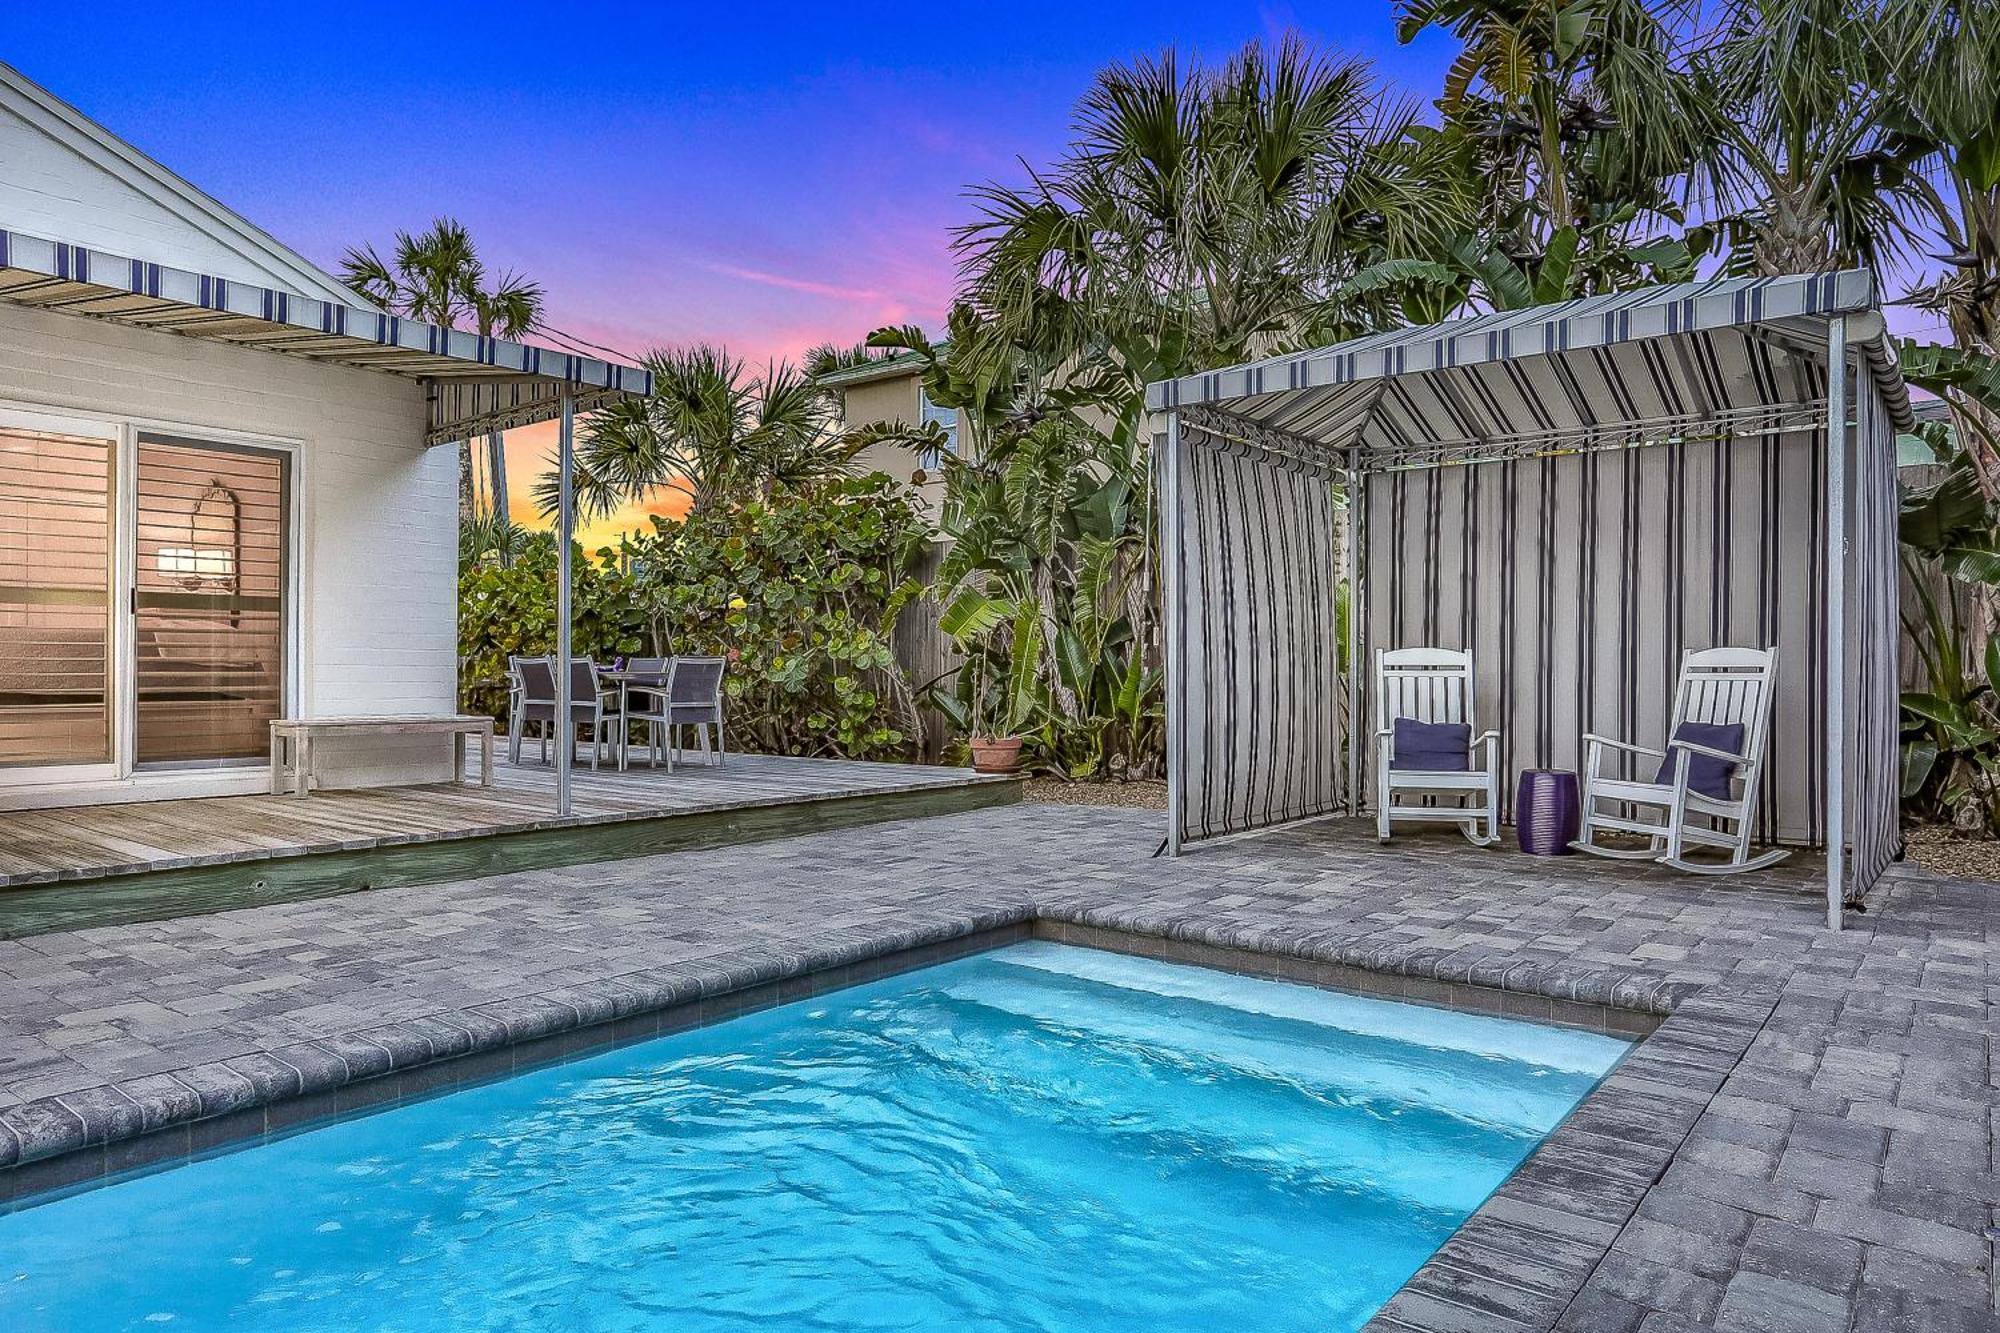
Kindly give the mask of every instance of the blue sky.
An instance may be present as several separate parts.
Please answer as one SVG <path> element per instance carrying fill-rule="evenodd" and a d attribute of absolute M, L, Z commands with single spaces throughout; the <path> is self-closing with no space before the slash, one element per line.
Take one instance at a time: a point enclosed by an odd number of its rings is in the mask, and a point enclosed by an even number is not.
<path fill-rule="evenodd" d="M 938 325 L 955 282 L 949 228 L 969 217 L 965 188 L 1052 159 L 1063 146 L 1073 103 L 1102 64 L 1167 48 L 1214 58 L 1294 28 L 1325 47 L 1368 58 L 1393 90 L 1432 97 L 1451 45 L 1436 33 L 1399 47 L 1388 0 L 1304 8 L 1191 0 L 989 6 L 885 0 L 854 5 L 383 4 L 101 3 L 91 6 L 8 0 L 7 44 L 0 57 L 325 267 L 363 240 L 385 249 L 392 233 L 449 214 L 468 224 L 490 268 L 518 270 L 543 282 L 553 326 L 632 354 L 660 345 L 719 340 L 755 367 L 826 339 L 852 343 L 885 323 Z M 508 438 L 516 515 L 552 444 L 548 428 L 529 428 Z M 598 526 L 593 539 L 640 521 L 637 509 Z"/>
<path fill-rule="evenodd" d="M 81 23 L 75 6 L 11 0 L 7 61 L 318 261 L 331 265 L 344 247 L 449 213 L 468 223 L 492 265 L 527 271 L 548 286 L 551 322 L 625 349 L 711 337 L 760 362 L 828 337 L 851 341 L 882 322 L 936 322 L 952 286 L 947 228 L 966 217 L 965 186 L 1018 173 L 1017 158 L 1044 162 L 1062 146 L 1071 105 L 1099 65 L 1171 45 L 1214 57 L 1289 28 L 1375 61 L 1387 83 L 1428 94 L 1444 57 L 1440 40 L 1398 47 L 1388 2 L 1307 9 L 1221 3 L 742 5 L 96 5 Z"/>

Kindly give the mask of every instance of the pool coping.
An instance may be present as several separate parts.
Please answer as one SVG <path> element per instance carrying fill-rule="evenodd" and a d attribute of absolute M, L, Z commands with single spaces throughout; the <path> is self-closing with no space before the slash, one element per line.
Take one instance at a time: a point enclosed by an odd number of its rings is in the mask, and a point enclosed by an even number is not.
<path fill-rule="evenodd" d="M 1025 906 L 898 930 L 861 932 L 827 947 L 794 953 L 730 954 L 438 1014 L 29 1102 L 0 1112 L 0 1213 L 23 1209 L 120 1178 L 301 1132 L 333 1118 L 420 1099 L 1035 937 L 1421 1004 L 1608 1032 L 1636 1042 L 1610 1073 L 1364 1326 L 1368 1333 L 1516 1333 L 1553 1328 L 1566 1314 L 1777 1004 L 1776 988 L 1694 983 L 1644 971 L 1516 961 L 1477 962 L 1321 933 L 1219 927 L 1119 912 L 1043 910 Z"/>

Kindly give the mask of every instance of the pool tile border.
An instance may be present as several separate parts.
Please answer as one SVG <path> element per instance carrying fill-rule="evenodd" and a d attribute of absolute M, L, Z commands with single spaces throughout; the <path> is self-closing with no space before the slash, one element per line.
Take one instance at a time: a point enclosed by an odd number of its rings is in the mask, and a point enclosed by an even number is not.
<path fill-rule="evenodd" d="M 757 959 L 732 955 L 422 1018 L 22 1104 L 0 1112 L 0 1213 L 15 1211 L 106 1182 L 112 1177 L 162 1169 L 214 1152 L 248 1147 L 350 1114 L 428 1097 L 980 952 L 1031 937 L 1026 913 L 993 913 L 944 926 L 860 938 L 828 948 Z"/>
<path fill-rule="evenodd" d="M 1385 947 L 1334 935 L 1225 927 L 1118 912 L 1039 912 L 1027 906 L 896 931 L 861 931 L 816 950 L 766 956 L 728 955 L 428 1016 L 0 1110 L 0 1213 L 27 1207 L 108 1181 L 296 1133 L 342 1115 L 412 1101 L 1034 937 L 1452 1009 L 1565 1025 L 1632 1038 L 1635 1047 L 1366 1325 L 1364 1333 L 1521 1333 L 1551 1329 L 1563 1318 L 1775 1008 L 1777 991 L 1692 983 L 1630 971 L 1522 962 L 1482 963 L 1423 949 Z"/>
<path fill-rule="evenodd" d="M 1292 952 L 1276 952 L 1068 922 L 1039 916 L 1032 925 L 1035 938 L 1259 977 L 1466 1012 L 1554 1024 L 1640 1041 L 1666 1021 L 1662 1014 L 1541 993 L 1357 966 Z"/>

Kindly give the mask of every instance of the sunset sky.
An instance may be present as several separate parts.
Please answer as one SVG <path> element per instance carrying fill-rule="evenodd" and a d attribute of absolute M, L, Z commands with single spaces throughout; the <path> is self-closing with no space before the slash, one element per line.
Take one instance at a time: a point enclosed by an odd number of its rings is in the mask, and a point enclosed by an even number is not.
<path fill-rule="evenodd" d="M 394 232 L 448 213 L 468 224 L 490 268 L 521 271 L 545 285 L 552 326 L 629 353 L 700 340 L 719 341 L 755 367 L 828 339 L 851 343 L 883 323 L 938 325 L 954 284 L 949 228 L 969 217 L 966 186 L 1021 177 L 1020 159 L 1043 165 L 1061 151 L 1074 102 L 1100 65 L 1169 46 L 1214 58 L 1289 29 L 1370 60 L 1393 91 L 1433 97 L 1452 42 L 1432 32 L 1408 48 L 1395 43 L 1391 0 L 1295 7 L 1208 0 L 1100 0 L 1096 3 L 771 5 L 433 3 L 95 4 L 81 26 L 75 5 L 7 0 L 6 60 L 326 267 L 357 241 L 386 249 Z M 533 513 L 524 491 L 546 464 L 554 429 L 518 431 L 508 447 L 518 515 Z M 630 513 L 592 530 L 593 540 L 638 519 Z"/>
<path fill-rule="evenodd" d="M 1435 82 L 1442 46 L 1397 47 L 1388 2 L 1301 8 L 1215 1 L 1075 4 L 595 5 L 406 3 L 93 5 L 83 42 L 74 5 L 8 0 L 5 60 L 316 261 L 331 268 L 346 247 L 451 214 L 468 224 L 490 268 L 520 270 L 544 283 L 553 326 L 635 355 L 651 346 L 716 339 L 755 366 L 827 339 L 854 342 L 882 323 L 938 323 L 954 284 L 948 229 L 968 215 L 963 189 L 982 180 L 1019 178 L 1018 158 L 1045 163 L 1060 149 L 1073 102 L 1100 64 L 1168 46 L 1215 56 L 1291 28 L 1376 60 L 1386 81 L 1425 91 Z M 508 452 L 518 495 L 545 464 L 553 429 L 516 432 Z"/>

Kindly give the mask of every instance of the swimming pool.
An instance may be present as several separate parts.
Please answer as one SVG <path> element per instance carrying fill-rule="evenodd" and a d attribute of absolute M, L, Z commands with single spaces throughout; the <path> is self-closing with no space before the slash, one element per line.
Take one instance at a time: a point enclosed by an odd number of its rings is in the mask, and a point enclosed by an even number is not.
<path fill-rule="evenodd" d="M 1030 942 L 322 1127 L 279 1141 L 130 1179 L 0 1217 L 0 1326 L 12 1330 L 204 1329 L 841 1330 L 972 1328 L 1001 1330 L 1352 1329 L 1367 1319 L 1605 1074 L 1627 1043 L 1583 1032 L 1389 1002 L 1066 946 Z"/>

